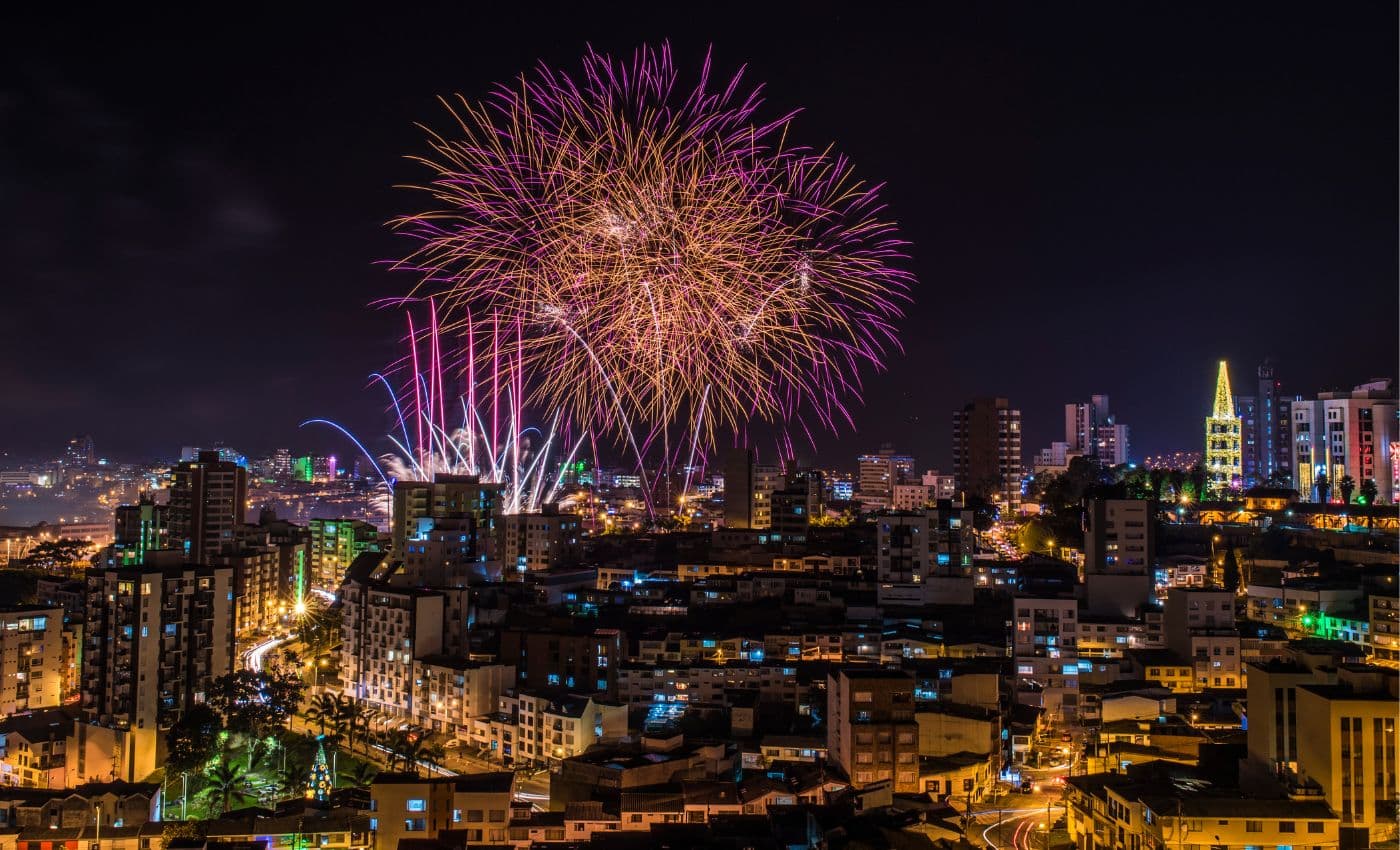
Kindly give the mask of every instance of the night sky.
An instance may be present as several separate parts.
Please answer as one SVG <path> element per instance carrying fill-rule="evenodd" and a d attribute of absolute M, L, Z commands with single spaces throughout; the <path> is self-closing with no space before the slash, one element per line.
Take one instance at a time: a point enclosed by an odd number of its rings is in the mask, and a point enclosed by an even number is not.
<path fill-rule="evenodd" d="M 402 316 L 366 306 L 412 284 L 375 264 L 406 249 L 383 223 L 420 202 L 395 185 L 422 175 L 404 156 L 425 150 L 415 121 L 447 126 L 435 96 L 457 92 L 476 98 L 539 60 L 574 71 L 586 43 L 613 53 L 669 38 L 683 68 L 698 68 L 710 43 L 722 72 L 748 63 L 752 80 L 764 82 L 773 113 L 801 106 L 796 140 L 848 152 L 863 177 L 888 183 L 887 199 L 911 246 L 919 285 L 902 332 L 907 352 L 867 383 L 857 431 L 819 441 L 820 460 L 840 463 L 887 440 L 915 453 L 921 466 L 948 466 L 951 411 L 973 395 L 1006 395 L 1024 412 L 1026 457 L 1062 433 L 1062 404 L 1104 391 L 1133 432 L 1134 455 L 1199 447 L 1217 359 L 1230 359 L 1237 384 L 1252 384 L 1255 365 L 1272 355 L 1288 392 L 1306 394 L 1394 374 L 1397 360 L 1397 24 L 1395 3 L 1299 4 L 922 4 L 917 16 L 867 5 L 749 4 L 652 3 L 613 13 L 609 4 L 576 4 L 557 14 L 530 3 L 495 4 L 505 12 L 388 3 L 375 18 L 252 12 L 240 5 L 151 15 L 122 6 L 119 19 L 8 20 L 7 57 L 0 57 L 0 292 L 0 451 L 53 456 L 72 433 L 92 433 L 102 454 L 170 456 L 183 444 L 225 442 L 243 449 L 349 449 L 328 432 L 297 431 L 301 419 L 327 415 L 371 436 L 386 430 L 381 397 L 364 377 L 394 358 Z"/>

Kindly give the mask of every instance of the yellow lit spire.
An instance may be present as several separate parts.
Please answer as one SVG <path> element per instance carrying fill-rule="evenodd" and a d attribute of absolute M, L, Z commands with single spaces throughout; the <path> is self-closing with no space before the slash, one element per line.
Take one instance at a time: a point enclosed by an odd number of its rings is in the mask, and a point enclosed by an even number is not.
<path fill-rule="evenodd" d="M 1219 366 L 1212 417 L 1218 419 L 1227 419 L 1236 416 L 1228 373 L 1227 361 L 1221 360 Z"/>
<path fill-rule="evenodd" d="M 1213 496 L 1220 498 L 1229 491 L 1239 488 L 1242 482 L 1241 423 L 1236 413 L 1229 380 L 1227 362 L 1220 361 L 1212 414 L 1205 422 L 1205 449 L 1204 458 L 1208 489 Z"/>

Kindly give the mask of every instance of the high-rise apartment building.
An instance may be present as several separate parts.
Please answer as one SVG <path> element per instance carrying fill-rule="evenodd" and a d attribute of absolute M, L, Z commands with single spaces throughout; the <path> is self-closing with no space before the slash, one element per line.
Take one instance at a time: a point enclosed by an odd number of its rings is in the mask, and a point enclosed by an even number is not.
<path fill-rule="evenodd" d="M 877 453 L 860 455 L 858 459 L 858 475 L 857 480 L 858 494 L 866 496 L 891 498 L 894 485 L 914 481 L 914 461 L 911 456 L 897 453 L 892 446 L 884 445 Z"/>
<path fill-rule="evenodd" d="M 438 519 L 471 517 L 481 539 L 493 537 L 500 505 L 501 485 L 482 482 L 478 476 L 437 474 L 431 482 L 413 481 L 399 481 L 394 484 L 392 515 L 391 542 L 392 551 L 396 557 L 402 557 L 408 540 L 426 534 Z"/>
<path fill-rule="evenodd" d="M 752 449 L 734 449 L 726 453 L 723 466 L 724 484 L 724 519 L 726 528 L 745 529 L 754 527 L 753 502 L 753 469 L 756 463 L 756 455 Z"/>
<path fill-rule="evenodd" d="M 327 519 L 313 518 L 308 521 L 309 543 L 308 552 L 309 572 L 307 578 L 313 588 L 333 589 L 339 587 L 346 569 L 362 552 L 377 551 L 380 545 L 378 529 L 370 523 L 355 519 Z"/>
<path fill-rule="evenodd" d="M 769 529 L 772 525 L 773 512 L 772 495 L 784 487 L 784 478 L 780 466 L 769 464 L 754 464 L 753 469 L 752 496 L 753 502 L 752 514 L 753 518 L 752 527 L 756 529 Z"/>
<path fill-rule="evenodd" d="M 1242 427 L 1241 461 L 1243 480 L 1246 486 L 1261 485 L 1280 478 L 1288 480 L 1291 475 L 1292 457 L 1290 434 L 1290 400 L 1282 395 L 1282 382 L 1276 379 L 1273 365 L 1267 361 L 1257 369 L 1257 395 L 1236 397 L 1236 404 Z"/>
<path fill-rule="evenodd" d="M 116 508 L 113 550 L 113 560 L 118 564 L 127 565 L 144 563 L 147 552 L 169 548 L 168 510 L 165 505 L 156 504 L 149 496 L 142 495 L 137 505 L 123 505 Z"/>
<path fill-rule="evenodd" d="M 1212 410 L 1210 415 L 1205 419 L 1205 450 L 1204 459 L 1208 491 L 1218 496 L 1243 485 L 1242 460 L 1242 426 L 1235 409 L 1226 360 L 1220 361 Z"/>
<path fill-rule="evenodd" d="M 1326 475 L 1329 501 L 1341 501 L 1340 482 L 1349 475 L 1356 487 L 1353 498 L 1360 493 L 1362 482 L 1375 481 L 1378 504 L 1393 504 L 1396 499 L 1393 465 L 1393 443 L 1400 439 L 1400 426 L 1397 422 L 1397 397 L 1393 384 L 1387 380 L 1360 385 L 1351 391 L 1319 393 L 1315 400 L 1295 400 L 1290 404 L 1293 459 L 1293 486 L 1307 499 L 1322 497 L 1317 486 L 1321 476 Z"/>
<path fill-rule="evenodd" d="M 890 781 L 894 793 L 919 792 L 919 727 L 915 718 L 914 679 L 910 674 L 875 668 L 843 668 L 829 673 L 827 683 L 827 744 L 830 761 L 846 773 L 853 785 L 859 788 L 881 781 Z"/>
<path fill-rule="evenodd" d="M 991 499 L 1000 503 L 1013 513 L 1019 510 L 1023 472 L 1021 449 L 1021 412 L 1011 407 L 1006 398 L 981 398 L 970 402 L 954 414 L 953 443 L 954 473 L 959 486 L 966 494 Z"/>
<path fill-rule="evenodd" d="M 581 519 L 577 514 L 559 512 L 556 506 L 550 505 L 539 513 L 505 515 L 499 518 L 498 531 L 500 542 L 498 549 L 508 581 L 518 579 L 527 573 L 546 570 L 573 560 L 580 553 Z"/>
<path fill-rule="evenodd" d="M 94 569 L 86 577 L 87 601 L 83 660 L 82 711 L 86 722 L 127 732 L 130 744 L 120 749 L 112 771 L 114 777 L 136 782 L 152 773 L 164 755 L 165 733 L 187 707 L 203 702 L 211 681 L 234 670 L 235 657 L 232 567 L 149 562 L 146 566 Z"/>
<path fill-rule="evenodd" d="M 95 462 L 94 442 L 90 435 L 83 435 L 71 439 L 66 448 L 64 459 L 64 465 L 79 468 L 90 466 Z"/>
<path fill-rule="evenodd" d="M 340 589 L 343 608 L 340 666 L 343 693 L 389 716 L 411 718 L 418 712 L 415 659 L 443 654 L 444 630 L 447 626 L 444 594 L 429 590 L 393 587 L 373 582 L 359 582 L 352 575 Z"/>
<path fill-rule="evenodd" d="M 1065 405 L 1065 455 L 1080 455 L 1096 458 L 1104 466 L 1115 466 L 1129 462 L 1129 426 L 1117 422 L 1116 417 L 1110 410 L 1109 396 L 1096 393 L 1088 403 L 1071 403 Z M 1051 458 L 1057 456 L 1052 445 Z"/>
<path fill-rule="evenodd" d="M 173 470 L 168 509 L 169 538 L 172 546 L 183 547 L 187 560 L 196 563 L 203 563 L 233 541 L 237 528 L 245 522 L 247 491 L 247 470 L 236 463 L 220 459 L 218 451 L 200 451 L 195 459 L 180 462 Z"/>
<path fill-rule="evenodd" d="M 15 606 L 0 608 L 0 713 L 9 716 L 28 711 L 59 706 L 63 700 L 64 664 L 63 608 L 59 607 Z"/>

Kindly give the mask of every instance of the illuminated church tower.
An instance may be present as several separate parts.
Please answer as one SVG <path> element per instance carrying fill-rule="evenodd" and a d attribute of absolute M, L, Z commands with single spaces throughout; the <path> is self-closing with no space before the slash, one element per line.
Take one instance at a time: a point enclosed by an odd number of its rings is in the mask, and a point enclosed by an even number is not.
<path fill-rule="evenodd" d="M 1235 411 L 1226 361 L 1220 361 L 1212 413 L 1206 420 L 1205 466 L 1208 490 L 1217 497 L 1227 490 L 1240 487 L 1242 482 L 1241 421 Z"/>

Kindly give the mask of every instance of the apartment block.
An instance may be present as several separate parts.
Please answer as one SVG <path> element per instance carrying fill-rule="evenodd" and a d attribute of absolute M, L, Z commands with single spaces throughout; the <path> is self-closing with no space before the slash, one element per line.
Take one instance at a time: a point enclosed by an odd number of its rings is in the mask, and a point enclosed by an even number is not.
<path fill-rule="evenodd" d="M 888 780 L 896 793 L 919 791 L 919 726 L 916 720 L 913 694 L 914 680 L 908 674 L 870 668 L 843 668 L 829 674 L 827 681 L 828 750 L 832 763 L 843 771 L 857 788 Z"/>
<path fill-rule="evenodd" d="M 0 608 L 0 714 L 8 716 L 27 711 L 59 706 L 64 696 L 65 653 L 63 608 L 52 607 L 11 606 Z"/>
<path fill-rule="evenodd" d="M 404 839 L 437 839 L 442 832 L 460 830 L 468 844 L 502 845 L 506 842 L 510 818 L 514 776 L 512 772 L 484 773 L 447 777 L 423 778 L 413 774 L 384 772 L 377 775 L 370 787 L 370 829 L 375 832 L 375 847 L 398 847 Z"/>
<path fill-rule="evenodd" d="M 234 670 L 233 569 L 225 566 L 148 565 L 92 570 L 87 577 L 87 614 L 83 663 L 82 709 L 84 721 L 130 733 L 131 745 L 124 748 L 124 762 L 113 766 L 115 777 L 135 781 L 148 775 L 159 764 L 164 748 L 164 734 L 185 708 L 203 702 L 210 681 Z"/>

